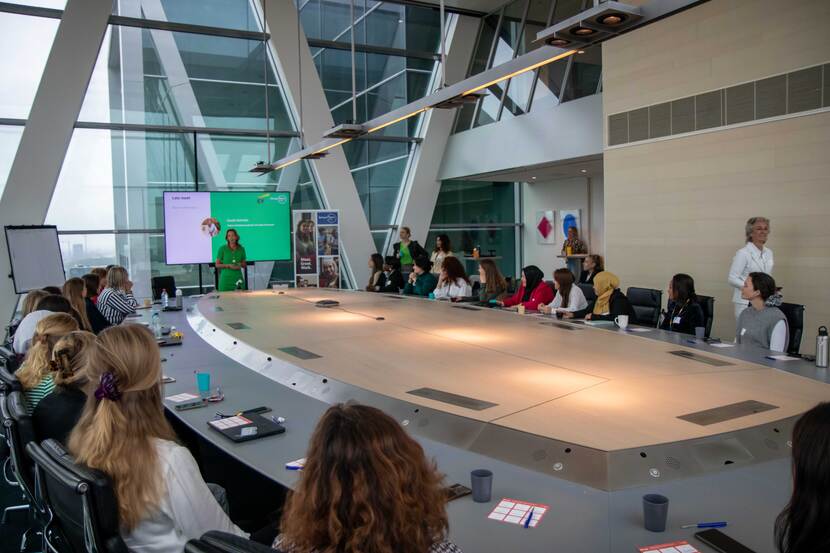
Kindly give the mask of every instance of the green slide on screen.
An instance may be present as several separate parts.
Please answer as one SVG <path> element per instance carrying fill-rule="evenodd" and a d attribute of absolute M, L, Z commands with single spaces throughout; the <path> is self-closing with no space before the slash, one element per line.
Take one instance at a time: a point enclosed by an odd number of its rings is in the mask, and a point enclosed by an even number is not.
<path fill-rule="evenodd" d="M 221 231 L 211 239 L 214 259 L 221 246 L 225 244 L 225 234 L 228 229 L 235 229 L 239 235 L 241 244 L 245 249 L 248 261 L 287 260 L 291 258 L 290 227 L 291 216 L 289 196 L 287 192 L 222 192 L 210 194 L 210 215 L 218 220 L 221 226 Z"/>

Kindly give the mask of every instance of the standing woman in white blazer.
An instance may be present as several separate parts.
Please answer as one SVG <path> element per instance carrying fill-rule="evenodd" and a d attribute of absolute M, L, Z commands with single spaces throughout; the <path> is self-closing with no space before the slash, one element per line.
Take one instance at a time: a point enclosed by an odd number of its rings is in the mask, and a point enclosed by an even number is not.
<path fill-rule="evenodd" d="M 761 272 L 772 275 L 774 262 L 773 251 L 765 246 L 770 232 L 770 220 L 764 217 L 752 217 L 747 222 L 745 227 L 746 239 L 746 245 L 737 251 L 732 261 L 728 277 L 728 282 L 733 288 L 733 303 L 735 307 L 735 314 L 736 320 L 744 309 L 748 306 L 748 302 L 742 298 L 741 291 L 750 272 Z"/>

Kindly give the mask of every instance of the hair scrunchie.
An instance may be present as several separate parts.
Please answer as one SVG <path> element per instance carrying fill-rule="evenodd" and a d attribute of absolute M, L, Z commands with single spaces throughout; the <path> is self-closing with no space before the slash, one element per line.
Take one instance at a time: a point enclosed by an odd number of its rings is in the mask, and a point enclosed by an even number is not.
<path fill-rule="evenodd" d="M 111 401 L 118 401 L 121 396 L 116 384 L 115 377 L 111 372 L 104 372 L 101 377 L 99 385 L 95 391 L 95 398 L 99 401 L 105 398 Z"/>

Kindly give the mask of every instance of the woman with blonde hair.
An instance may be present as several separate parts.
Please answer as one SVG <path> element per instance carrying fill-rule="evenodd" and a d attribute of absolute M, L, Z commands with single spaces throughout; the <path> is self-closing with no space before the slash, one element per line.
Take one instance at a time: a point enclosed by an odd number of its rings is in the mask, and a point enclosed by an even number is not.
<path fill-rule="evenodd" d="M 38 305 L 41 300 L 50 294 L 43 290 L 38 289 L 28 292 L 23 302 L 21 314 L 21 318 L 22 318 L 36 310 Z"/>
<path fill-rule="evenodd" d="M 53 391 L 55 385 L 51 372 L 51 364 L 53 349 L 58 340 L 69 333 L 79 329 L 77 321 L 71 315 L 63 313 L 54 313 L 42 319 L 37 323 L 30 347 L 22 364 L 15 374 L 22 386 L 27 403 L 27 410 L 30 416 L 41 400 Z"/>
<path fill-rule="evenodd" d="M 399 423 L 376 408 L 359 405 L 340 404 L 330 407 L 320 420 L 311 438 L 305 466 L 295 490 L 289 493 L 280 527 L 281 531 L 274 544 L 274 548 L 293 553 L 375 553 L 384 552 L 407 553 L 460 553 L 460 549 L 446 540 L 448 525 L 446 510 L 447 495 L 434 462 L 428 461 L 420 445 L 405 432 Z"/>
<path fill-rule="evenodd" d="M 110 324 L 115 325 L 119 324 L 129 315 L 135 313 L 138 303 L 132 293 L 133 284 L 130 280 L 126 268 L 119 266 L 114 266 L 108 270 L 106 279 L 107 287 L 100 293 L 97 303 L 97 308 Z"/>
<path fill-rule="evenodd" d="M 219 530 L 247 537 L 225 514 L 201 476 L 197 464 L 188 450 L 175 442 L 174 432 L 165 418 L 162 401 L 160 355 L 155 339 L 149 330 L 139 325 L 128 324 L 105 329 L 87 350 L 87 376 L 96 389 L 89 395 L 81 417 L 69 438 L 69 449 L 78 462 L 107 474 L 114 484 L 122 536 L 129 550 L 147 553 L 181 552 L 188 540 L 199 537 L 209 530 Z"/>
<path fill-rule="evenodd" d="M 51 373 L 55 386 L 53 392 L 41 400 L 33 411 L 33 423 L 39 441 L 51 438 L 65 444 L 71 431 L 79 419 L 86 401 L 86 395 L 84 388 L 88 382 L 85 363 L 85 353 L 90 344 L 94 342 L 95 335 L 86 331 L 73 331 L 59 339 L 53 348 L 50 366 Z"/>

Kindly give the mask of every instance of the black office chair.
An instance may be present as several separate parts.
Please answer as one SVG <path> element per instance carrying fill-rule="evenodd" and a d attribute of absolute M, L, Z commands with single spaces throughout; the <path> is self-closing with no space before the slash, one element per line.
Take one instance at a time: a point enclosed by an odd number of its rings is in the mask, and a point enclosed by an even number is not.
<path fill-rule="evenodd" d="M 629 287 L 626 293 L 626 295 L 635 313 L 636 317 L 635 323 L 644 326 L 657 327 L 659 319 L 662 303 L 662 292 L 659 290 L 634 287 Z"/>
<path fill-rule="evenodd" d="M 40 500 L 46 507 L 50 516 L 44 532 L 45 538 L 52 550 L 76 553 L 128 553 L 128 549 L 121 537 L 119 529 L 118 508 L 114 490 L 110 480 L 103 473 L 78 465 L 57 441 L 50 439 L 40 444 L 31 441 L 25 450 L 34 461 L 38 494 Z"/>
<path fill-rule="evenodd" d="M 5 368 L 7 372 L 12 374 L 16 372 L 20 365 L 21 357 L 17 355 L 14 351 L 4 346 L 0 346 L 0 364 Z"/>
<path fill-rule="evenodd" d="M 166 290 L 171 299 L 175 297 L 176 290 L 175 279 L 173 276 L 158 276 L 152 278 L 151 281 L 153 300 L 160 300 L 162 291 Z"/>
<path fill-rule="evenodd" d="M 698 295 L 698 303 L 703 311 L 705 326 L 705 337 L 709 339 L 713 323 L 714 313 L 714 298 L 710 296 Z"/>
<path fill-rule="evenodd" d="M 270 547 L 235 535 L 218 531 L 209 531 L 200 538 L 189 540 L 185 546 L 184 553 L 282 553 Z"/>
<path fill-rule="evenodd" d="M 803 333 L 804 317 L 805 306 L 803 305 L 788 303 L 783 303 L 777 307 L 784 313 L 787 320 L 789 336 L 789 341 L 787 353 L 791 355 L 799 355 L 800 345 Z"/>
<path fill-rule="evenodd" d="M 585 297 L 586 301 L 590 302 L 596 300 L 596 294 L 592 284 L 582 283 L 577 284 L 582 291 Z"/>

